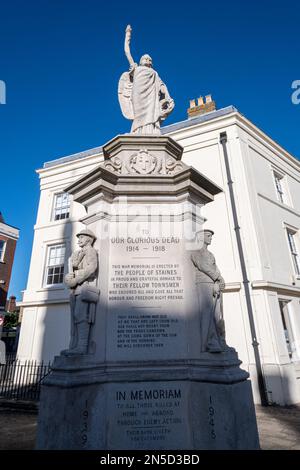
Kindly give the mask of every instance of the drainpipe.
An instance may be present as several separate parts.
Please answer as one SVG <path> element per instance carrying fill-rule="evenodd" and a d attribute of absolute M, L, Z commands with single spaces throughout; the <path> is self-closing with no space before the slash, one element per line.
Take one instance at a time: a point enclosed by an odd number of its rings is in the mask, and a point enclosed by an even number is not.
<path fill-rule="evenodd" d="M 227 181 L 229 192 L 234 223 L 234 227 L 239 255 L 241 269 L 245 294 L 252 341 L 252 345 L 254 350 L 255 361 L 260 397 L 262 406 L 268 406 L 268 401 L 263 373 L 259 351 L 254 318 L 253 310 L 250 291 L 250 283 L 248 277 L 246 265 L 240 230 L 236 205 L 230 168 L 227 150 L 227 133 L 223 131 L 220 135 L 220 140 L 223 150 L 227 176 Z"/>

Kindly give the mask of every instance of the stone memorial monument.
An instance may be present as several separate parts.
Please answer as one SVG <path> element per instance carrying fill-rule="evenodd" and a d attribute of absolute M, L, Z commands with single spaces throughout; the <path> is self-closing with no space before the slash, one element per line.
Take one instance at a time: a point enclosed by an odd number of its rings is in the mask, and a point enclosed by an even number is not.
<path fill-rule="evenodd" d="M 160 124 L 175 106 L 166 87 L 152 67 L 152 60 L 147 54 L 142 57 L 139 65 L 135 64 L 130 53 L 131 27 L 126 27 L 125 50 L 131 68 L 122 75 L 119 84 L 119 99 L 123 114 L 133 121 L 131 133 L 117 136 L 103 147 L 104 163 L 66 188 L 76 201 L 84 205 L 87 215 L 80 220 L 86 227 L 79 236 L 80 251 L 72 255 L 66 282 L 71 291 L 71 346 L 53 361 L 52 371 L 43 382 L 40 405 L 37 449 L 200 449 L 258 449 L 259 445 L 251 387 L 247 372 L 242 370 L 236 351 L 226 345 L 222 305 L 223 279 L 208 248 L 213 231 L 202 231 L 204 221 L 200 208 L 214 199 L 221 189 L 196 170 L 181 162 L 183 148 L 170 137 L 160 135 Z"/>

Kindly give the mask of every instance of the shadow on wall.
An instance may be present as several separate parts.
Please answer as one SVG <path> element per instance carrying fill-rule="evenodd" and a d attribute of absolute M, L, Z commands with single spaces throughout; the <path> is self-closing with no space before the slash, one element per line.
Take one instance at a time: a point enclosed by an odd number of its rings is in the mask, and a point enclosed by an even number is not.
<path fill-rule="evenodd" d="M 265 381 L 267 390 L 267 394 L 270 406 L 290 406 L 298 402 L 300 407 L 300 380 L 297 379 L 296 372 L 292 363 L 291 365 L 290 372 L 291 376 L 284 375 L 284 372 L 276 374 L 265 373 Z"/>
<path fill-rule="evenodd" d="M 64 283 L 49 288 L 47 292 L 46 305 L 42 307 L 38 307 L 38 319 L 39 325 L 37 325 L 41 333 L 41 337 L 38 339 L 41 359 L 45 362 L 52 362 L 55 356 L 60 354 L 61 350 L 65 349 L 69 346 L 70 336 L 70 318 L 69 291 Z M 72 247 L 77 245 L 74 239 L 77 231 L 75 227 L 79 225 L 71 220 L 66 222 L 62 219 L 62 232 L 58 238 L 62 242 L 58 242 L 65 245 L 64 276 L 68 271 L 68 261 L 71 255 Z M 61 303 L 57 303 L 58 298 L 61 299 Z M 44 276 L 46 276 L 45 270 L 44 266 Z M 84 228 L 83 223 L 80 229 Z M 52 303 L 54 300 L 56 303 Z"/>

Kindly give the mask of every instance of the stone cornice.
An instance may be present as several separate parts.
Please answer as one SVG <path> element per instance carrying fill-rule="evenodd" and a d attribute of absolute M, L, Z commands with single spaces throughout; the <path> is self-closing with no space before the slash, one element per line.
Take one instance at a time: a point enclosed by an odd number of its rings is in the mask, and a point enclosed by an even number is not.
<path fill-rule="evenodd" d="M 299 296 L 300 294 L 300 287 L 277 283 L 264 280 L 256 280 L 251 283 L 253 289 L 261 289 L 275 291 L 279 293 L 284 294 Z"/>

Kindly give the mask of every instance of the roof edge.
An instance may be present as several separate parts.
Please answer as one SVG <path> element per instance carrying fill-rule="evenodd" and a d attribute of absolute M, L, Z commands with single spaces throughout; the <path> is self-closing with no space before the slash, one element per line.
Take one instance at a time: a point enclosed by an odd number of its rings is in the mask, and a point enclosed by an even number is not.
<path fill-rule="evenodd" d="M 229 114 L 238 112 L 238 109 L 231 105 L 230 106 L 209 112 L 196 117 L 187 119 L 161 128 L 162 133 L 163 135 L 171 132 L 204 122 Z"/>
<path fill-rule="evenodd" d="M 53 160 L 44 163 L 43 168 L 44 169 L 48 168 L 75 160 L 87 157 L 93 155 L 97 153 L 102 153 L 102 146 L 100 146 L 88 150 L 69 155 Z"/>
<path fill-rule="evenodd" d="M 209 112 L 202 115 L 172 124 L 161 128 L 162 134 L 163 135 L 181 128 L 189 127 L 196 124 L 204 122 L 238 111 L 234 106 L 230 105 L 230 106 Z M 75 160 L 78 160 L 99 153 L 103 153 L 103 146 L 99 146 L 80 152 L 62 157 L 51 161 L 45 162 L 42 169 L 46 169 Z"/>
<path fill-rule="evenodd" d="M 233 114 L 237 115 L 242 122 L 243 120 L 246 125 L 265 137 L 270 145 L 270 144 L 280 152 L 290 159 L 292 159 L 299 163 L 299 159 L 287 150 L 279 143 L 261 129 L 244 115 L 234 106 L 230 104 L 230 106 L 225 107 L 218 110 L 214 110 L 210 112 L 169 125 L 161 128 L 162 136 L 171 133 L 203 123 L 208 122 L 214 119 L 221 118 Z M 103 146 L 98 146 L 84 151 L 59 158 L 51 161 L 45 162 L 42 169 L 37 171 L 38 173 L 53 167 L 95 155 L 103 153 Z"/>

